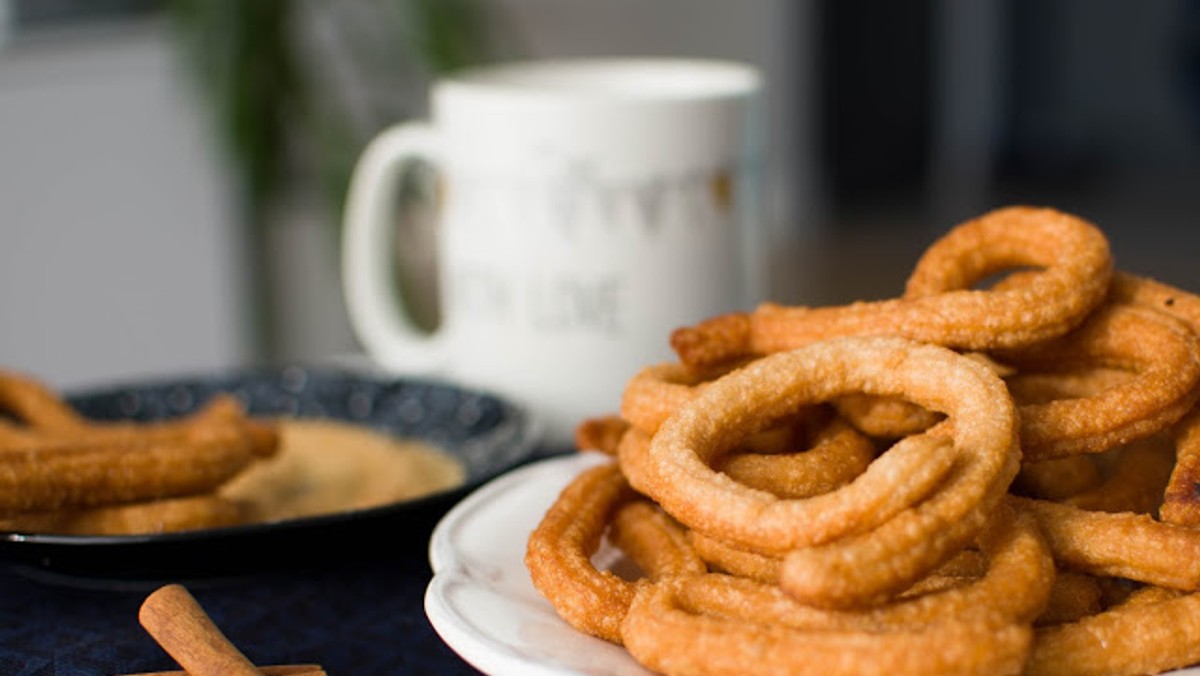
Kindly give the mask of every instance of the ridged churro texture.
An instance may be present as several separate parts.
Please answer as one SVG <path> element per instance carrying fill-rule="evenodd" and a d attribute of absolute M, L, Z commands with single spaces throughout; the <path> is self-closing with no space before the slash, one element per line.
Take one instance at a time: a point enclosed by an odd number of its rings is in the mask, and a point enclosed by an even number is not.
<path fill-rule="evenodd" d="M 604 627 L 582 629 L 621 645 L 647 668 L 666 674 L 1143 674 L 1200 663 L 1200 296 L 1115 266 L 1108 240 L 1096 224 L 1056 209 L 1014 205 L 956 225 L 928 247 L 895 297 L 824 307 L 769 304 L 703 320 L 664 336 L 678 360 L 643 366 L 610 411 L 580 422 L 579 449 L 603 451 L 610 459 L 563 491 L 530 541 L 530 568 L 538 589 L 573 624 L 572 607 L 604 607 Z M 652 511 L 672 535 L 640 542 L 639 561 L 703 561 L 703 571 L 644 564 L 655 570 L 600 586 L 591 582 L 612 574 L 601 565 L 630 545 L 612 535 L 617 511 L 609 492 L 580 485 L 598 478 L 621 489 L 621 501 Z M 645 546 L 665 548 L 661 557 L 646 556 Z"/>

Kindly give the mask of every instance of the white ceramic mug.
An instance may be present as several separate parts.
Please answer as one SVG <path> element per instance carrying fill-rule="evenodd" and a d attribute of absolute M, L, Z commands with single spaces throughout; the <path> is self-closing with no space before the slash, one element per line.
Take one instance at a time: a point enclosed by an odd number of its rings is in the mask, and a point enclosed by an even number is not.
<path fill-rule="evenodd" d="M 389 372 L 443 377 L 512 397 L 543 418 L 550 442 L 566 444 L 580 420 L 617 411 L 625 383 L 641 366 L 673 359 L 668 343 L 671 330 L 716 314 L 747 307 L 759 297 L 765 267 L 756 234 L 761 222 L 761 81 L 753 67 L 734 63 L 653 58 L 555 61 L 502 64 L 464 72 L 434 83 L 429 122 L 405 122 L 388 129 L 367 145 L 351 182 L 344 227 L 343 282 L 351 324 L 368 355 Z M 436 238 L 440 325 L 431 332 L 419 330 L 398 295 L 392 251 L 397 184 L 411 160 L 424 160 L 436 169 L 441 187 Z"/>

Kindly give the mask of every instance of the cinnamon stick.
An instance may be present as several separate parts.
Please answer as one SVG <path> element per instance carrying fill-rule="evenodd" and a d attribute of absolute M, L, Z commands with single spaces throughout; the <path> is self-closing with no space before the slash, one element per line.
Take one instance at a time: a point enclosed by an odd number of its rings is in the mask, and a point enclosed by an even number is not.
<path fill-rule="evenodd" d="M 189 676 L 266 676 L 228 640 L 185 587 L 178 584 L 168 584 L 151 593 L 144 601 L 139 611 L 139 621 L 152 638 L 177 662 Z"/>

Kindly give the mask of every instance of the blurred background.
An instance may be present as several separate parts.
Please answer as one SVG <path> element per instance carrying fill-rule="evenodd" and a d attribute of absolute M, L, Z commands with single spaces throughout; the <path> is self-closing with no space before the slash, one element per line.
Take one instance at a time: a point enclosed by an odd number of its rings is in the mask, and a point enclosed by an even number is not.
<path fill-rule="evenodd" d="M 256 363 L 321 360 L 358 351 L 342 306 L 338 268 L 341 199 L 350 169 L 366 142 L 387 124 L 424 115 L 426 86 L 439 72 L 500 59 L 603 55 L 674 55 L 735 59 L 759 65 L 767 78 L 768 191 L 773 300 L 814 304 L 895 296 L 919 253 L 951 225 L 998 205 L 1019 202 L 1051 205 L 1091 218 L 1109 234 L 1120 267 L 1200 290 L 1200 17 L 1198 0 L 938 0 L 899 3 L 876 0 L 347 0 L 335 3 L 316 0 L 0 0 L 0 363 L 64 387 Z"/>

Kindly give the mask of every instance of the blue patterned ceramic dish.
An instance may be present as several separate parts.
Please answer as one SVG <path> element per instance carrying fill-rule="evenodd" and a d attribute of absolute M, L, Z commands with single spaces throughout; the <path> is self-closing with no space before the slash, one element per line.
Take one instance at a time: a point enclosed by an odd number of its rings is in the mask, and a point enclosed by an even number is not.
<path fill-rule="evenodd" d="M 220 391 L 237 395 L 251 414 L 331 418 L 355 422 L 401 436 L 428 441 L 457 458 L 465 466 L 466 482 L 455 489 L 386 506 L 266 524 L 253 524 L 161 535 L 89 536 L 0 533 L 0 558 L 17 565 L 70 574 L 138 578 L 163 575 L 172 577 L 226 574 L 278 566 L 286 562 L 319 563 L 323 556 L 352 556 L 383 547 L 410 546 L 425 548 L 433 524 L 458 500 L 488 480 L 539 456 L 538 431 L 527 411 L 500 397 L 441 382 L 390 378 L 350 371 L 288 367 L 132 384 L 67 395 L 67 399 L 83 414 L 98 420 L 153 420 L 188 414 Z"/>

